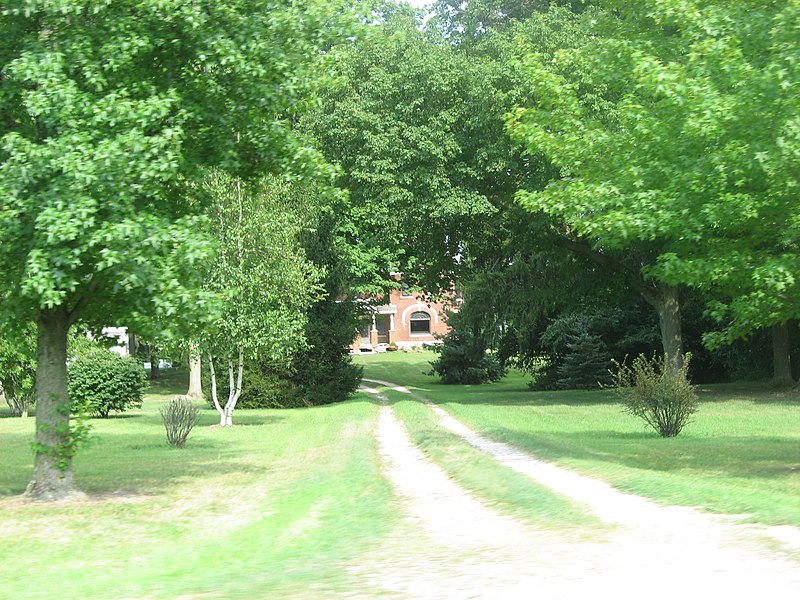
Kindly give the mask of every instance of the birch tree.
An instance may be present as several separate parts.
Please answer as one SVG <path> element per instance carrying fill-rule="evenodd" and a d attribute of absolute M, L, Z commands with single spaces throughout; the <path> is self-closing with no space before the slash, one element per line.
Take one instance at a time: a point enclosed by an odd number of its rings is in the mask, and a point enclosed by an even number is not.
<path fill-rule="evenodd" d="M 308 309 L 317 299 L 322 290 L 319 284 L 320 274 L 302 252 L 298 237 L 302 227 L 301 207 L 293 206 L 292 186 L 275 178 L 248 183 L 216 171 L 207 178 L 203 188 L 213 203 L 211 231 L 218 243 L 218 252 L 207 274 L 206 289 L 226 298 L 221 313 L 206 333 L 203 344 L 211 378 L 211 400 L 220 417 L 219 426 L 233 426 L 233 414 L 242 391 L 242 382 L 246 361 L 257 359 L 287 365 L 294 353 L 305 345 L 304 333 Z M 228 398 L 219 397 L 219 366 L 224 367 L 227 380 Z"/>

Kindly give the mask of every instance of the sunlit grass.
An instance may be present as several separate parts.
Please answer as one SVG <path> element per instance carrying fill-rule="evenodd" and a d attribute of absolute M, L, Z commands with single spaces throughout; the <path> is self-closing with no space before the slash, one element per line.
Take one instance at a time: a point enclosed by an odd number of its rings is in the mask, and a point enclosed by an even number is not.
<path fill-rule="evenodd" d="M 158 409 L 171 395 L 185 392 L 185 373 L 166 371 L 164 380 L 152 388 L 142 408 L 107 420 L 93 419 L 93 442 L 75 458 L 76 476 L 89 501 L 60 504 L 30 504 L 20 498 L 32 472 L 34 419 L 0 418 L 0 436 L 4 461 L 0 479 L 0 598 L 108 598 L 243 597 L 305 598 L 352 592 L 354 567 L 370 564 L 376 552 L 386 548 L 413 555 L 419 533 L 412 521 L 403 520 L 402 502 L 382 473 L 375 432 L 378 410 L 374 397 L 362 393 L 342 404 L 305 409 L 238 411 L 234 429 L 217 428 L 215 412 L 203 404 L 201 421 L 182 450 L 168 447 Z M 424 374 L 434 354 L 392 354 L 359 357 L 368 376 L 403 383 L 417 395 L 430 398 L 483 434 L 528 449 L 548 459 L 665 503 L 696 505 L 716 512 L 749 513 L 759 522 L 800 524 L 800 407 L 795 399 L 741 386 L 716 386 L 703 391 L 700 412 L 678 438 L 663 440 L 621 409 L 606 392 L 531 393 L 519 372 L 492 386 L 445 386 Z M 601 532 L 596 521 L 568 501 L 506 469 L 440 427 L 430 408 L 399 393 L 387 392 L 415 442 L 457 482 L 493 508 L 538 527 L 582 536 Z"/>
<path fill-rule="evenodd" d="M 158 412 L 159 405 L 181 388 L 161 385 L 140 410 L 109 420 L 93 419 L 93 442 L 75 460 L 76 478 L 90 497 L 86 503 L 30 504 L 19 497 L 31 475 L 33 419 L 0 419 L 5 465 L 0 474 L 0 598 L 39 597 L 89 598 L 262 597 L 266 589 L 271 597 L 307 597 L 309 589 L 330 590 L 347 589 L 347 565 L 357 562 L 395 523 L 390 486 L 380 475 L 374 431 L 377 408 L 366 396 L 338 405 L 290 411 L 259 410 L 238 412 L 238 426 L 227 429 L 211 427 L 216 415 L 206 407 L 184 450 L 168 447 Z"/>

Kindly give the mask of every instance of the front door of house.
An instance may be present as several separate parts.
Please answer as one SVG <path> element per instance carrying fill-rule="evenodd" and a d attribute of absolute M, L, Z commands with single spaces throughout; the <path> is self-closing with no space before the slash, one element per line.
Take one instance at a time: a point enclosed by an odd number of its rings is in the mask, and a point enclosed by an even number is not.
<path fill-rule="evenodd" d="M 389 344 L 389 315 L 375 315 L 375 322 L 377 330 L 377 344 Z"/>

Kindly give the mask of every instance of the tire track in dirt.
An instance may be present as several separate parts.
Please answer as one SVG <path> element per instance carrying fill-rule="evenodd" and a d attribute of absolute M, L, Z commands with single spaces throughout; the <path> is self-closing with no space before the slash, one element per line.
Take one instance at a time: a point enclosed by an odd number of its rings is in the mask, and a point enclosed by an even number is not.
<path fill-rule="evenodd" d="M 427 595 L 417 588 L 412 596 L 401 593 L 401 597 L 474 598 L 532 597 L 531 591 L 544 598 L 569 598 L 605 590 L 619 598 L 633 598 L 645 593 L 654 598 L 707 594 L 743 599 L 767 592 L 780 597 L 795 597 L 800 591 L 800 554 L 789 549 L 780 552 L 768 551 L 757 534 L 765 532 L 752 526 L 734 525 L 729 517 L 705 514 L 688 507 L 663 507 L 644 498 L 621 492 L 609 485 L 540 460 L 513 447 L 485 439 L 431 403 L 400 386 L 380 380 L 366 380 L 412 396 L 428 404 L 441 417 L 443 426 L 504 465 L 583 504 L 602 519 L 621 526 L 616 531 L 595 542 L 578 543 L 527 529 L 524 524 L 492 512 L 452 481 L 410 441 L 409 436 L 388 405 L 382 405 L 378 433 L 386 474 L 404 500 L 403 510 L 429 537 L 426 543 L 477 552 L 480 569 L 472 568 L 455 578 L 461 585 L 446 587 L 449 592 L 444 594 L 434 574 L 458 571 L 458 558 L 443 560 L 435 571 L 422 578 L 438 591 Z M 395 588 L 403 582 L 407 593 L 418 569 L 412 557 L 406 557 L 408 577 L 397 574 L 397 562 L 387 567 L 387 573 L 395 573 Z"/>
<path fill-rule="evenodd" d="M 590 593 L 590 587 L 578 578 L 565 588 L 561 564 L 570 558 L 568 545 L 551 533 L 533 531 L 522 523 L 493 511 L 449 478 L 443 470 L 431 462 L 411 440 L 403 424 L 398 420 L 385 397 L 376 390 L 362 386 L 363 390 L 378 396 L 382 401 L 377 432 L 384 473 L 391 482 L 400 500 L 398 508 L 403 517 L 403 526 L 385 545 L 370 564 L 354 570 L 362 589 L 376 588 L 401 598 L 428 599 L 472 598 L 531 598 L 531 583 L 548 598 L 569 598 Z M 373 594 L 354 592 L 347 597 L 374 597 Z"/>

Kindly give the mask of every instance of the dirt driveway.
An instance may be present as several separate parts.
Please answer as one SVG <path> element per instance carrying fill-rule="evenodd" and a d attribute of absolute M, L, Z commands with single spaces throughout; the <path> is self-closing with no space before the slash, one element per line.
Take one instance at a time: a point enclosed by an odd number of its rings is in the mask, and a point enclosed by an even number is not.
<path fill-rule="evenodd" d="M 385 472 L 395 488 L 403 524 L 375 555 L 375 560 L 353 569 L 353 577 L 363 583 L 353 589 L 381 589 L 384 597 L 411 598 L 541 598 L 548 599 L 598 597 L 631 598 L 751 598 L 765 595 L 774 598 L 800 598 L 800 548 L 793 546 L 800 536 L 795 528 L 779 528 L 788 543 L 782 544 L 767 535 L 774 531 L 735 523 L 731 517 L 711 515 L 685 507 L 660 506 L 644 498 L 621 492 L 609 485 L 556 466 L 511 447 L 481 437 L 437 407 L 441 424 L 498 461 L 498 468 L 512 468 L 578 502 L 613 527 L 586 542 L 532 529 L 526 524 L 496 513 L 454 482 L 412 443 L 406 430 L 378 389 L 364 388 L 383 399 L 377 433 Z M 386 381 L 372 381 L 404 393 L 409 391 Z M 347 596 L 362 597 L 357 591 Z"/>

